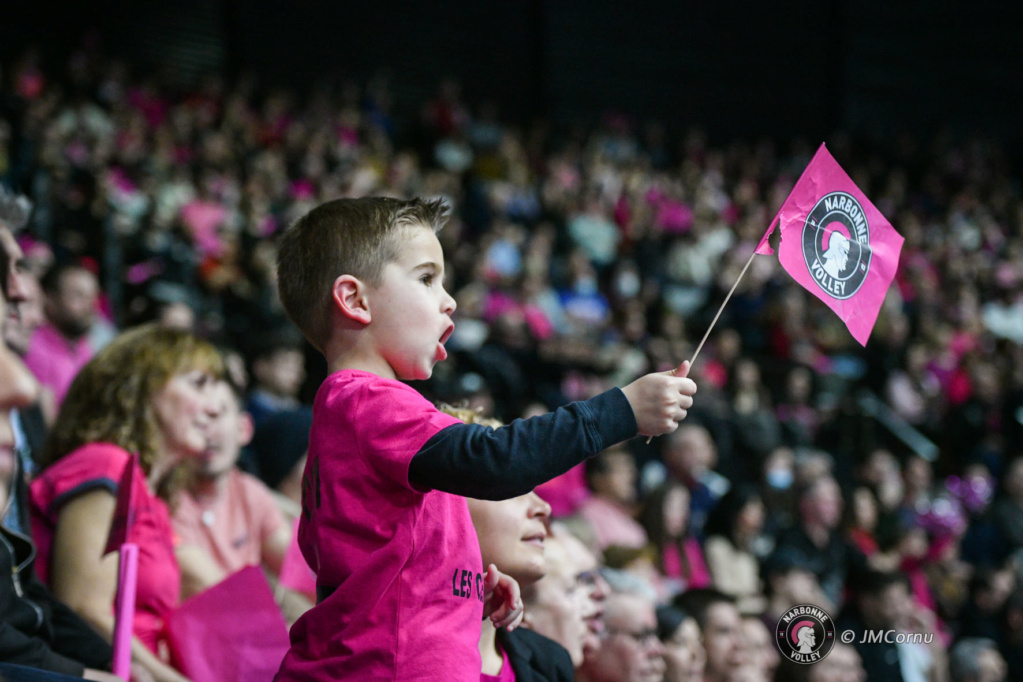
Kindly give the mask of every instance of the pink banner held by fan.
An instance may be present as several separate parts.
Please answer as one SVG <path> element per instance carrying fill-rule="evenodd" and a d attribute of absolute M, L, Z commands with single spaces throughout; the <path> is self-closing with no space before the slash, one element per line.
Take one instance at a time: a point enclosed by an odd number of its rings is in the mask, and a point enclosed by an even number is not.
<path fill-rule="evenodd" d="M 118 484 L 117 501 L 104 554 L 120 550 L 118 581 L 115 602 L 115 620 L 112 669 L 113 674 L 125 680 L 130 680 L 131 652 L 137 584 L 138 546 L 128 541 L 134 520 L 134 491 L 138 458 L 134 454 L 127 462 Z"/>

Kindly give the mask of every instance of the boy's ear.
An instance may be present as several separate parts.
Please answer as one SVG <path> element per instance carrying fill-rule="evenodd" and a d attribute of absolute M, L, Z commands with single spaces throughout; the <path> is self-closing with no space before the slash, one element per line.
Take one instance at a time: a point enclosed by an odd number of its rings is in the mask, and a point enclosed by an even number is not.
<path fill-rule="evenodd" d="M 366 285 L 359 279 L 347 274 L 338 277 L 333 284 L 332 293 L 332 299 L 337 309 L 346 317 L 354 321 L 367 325 L 371 320 L 368 301 L 366 297 Z"/>

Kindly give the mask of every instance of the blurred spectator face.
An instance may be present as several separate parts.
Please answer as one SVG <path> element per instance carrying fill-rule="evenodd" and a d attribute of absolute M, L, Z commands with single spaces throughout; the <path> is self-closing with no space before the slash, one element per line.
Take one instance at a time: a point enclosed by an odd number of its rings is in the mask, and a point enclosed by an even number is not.
<path fill-rule="evenodd" d="M 296 397 L 305 378 L 304 359 L 301 349 L 284 349 L 276 352 L 267 357 L 257 359 L 253 365 L 253 374 L 256 381 L 261 388 L 281 397 Z"/>
<path fill-rule="evenodd" d="M 227 474 L 234 468 L 241 450 L 251 439 L 253 432 L 252 420 L 241 408 L 238 399 L 231 388 L 226 382 L 218 381 L 212 391 L 212 399 L 215 404 L 216 413 L 210 424 L 207 445 L 199 459 L 193 461 L 196 474 L 206 479 L 215 479 Z"/>
<path fill-rule="evenodd" d="M 188 331 L 193 331 L 195 324 L 195 315 L 191 307 L 185 303 L 181 302 L 174 302 L 163 307 L 160 312 L 157 323 L 164 327 L 182 329 Z"/>
<path fill-rule="evenodd" d="M 7 493 L 10 488 L 10 478 L 15 469 L 16 460 L 14 434 L 10 420 L 10 409 L 28 406 L 35 398 L 35 380 L 25 365 L 7 348 L 0 345 L 0 509 L 6 508 Z M 0 320 L 6 316 L 8 303 L 0 296 Z"/>
<path fill-rule="evenodd" d="M 3 292 L 9 305 L 19 304 L 26 299 L 25 279 L 27 268 L 23 252 L 13 234 L 4 224 L 0 221 L 0 264 L 3 270 Z"/>
<path fill-rule="evenodd" d="M 599 572 L 599 565 L 595 556 L 581 541 L 566 530 L 559 530 L 557 535 L 571 563 L 577 584 L 582 588 L 582 594 L 585 602 L 583 612 L 588 631 L 584 644 L 584 650 L 587 654 L 599 648 L 601 636 L 604 630 L 604 607 L 610 588 Z"/>
<path fill-rule="evenodd" d="M 752 499 L 742 508 L 735 521 L 736 525 L 735 532 L 737 536 L 747 538 L 756 536 L 762 531 L 766 514 L 763 502 L 759 499 Z"/>
<path fill-rule="evenodd" d="M 23 356 L 27 353 L 32 336 L 35 331 L 45 320 L 42 291 L 37 279 L 31 275 L 27 273 L 21 276 L 25 299 L 16 306 L 8 306 L 8 312 L 3 321 L 4 342 L 19 356 Z"/>
<path fill-rule="evenodd" d="M 827 657 L 811 666 L 808 666 L 808 682 L 866 682 L 867 676 L 858 653 L 852 645 L 836 642 L 831 652 Z"/>
<path fill-rule="evenodd" d="M 608 598 L 605 608 L 605 619 L 606 629 L 600 647 L 592 656 L 588 653 L 583 667 L 589 680 L 596 682 L 662 682 L 665 671 L 664 649 L 657 635 L 657 623 L 653 601 L 640 595 L 613 592 Z"/>
<path fill-rule="evenodd" d="M 801 507 L 804 523 L 812 522 L 830 529 L 836 528 L 840 522 L 843 504 L 840 489 L 833 478 L 829 476 L 818 478 L 805 493 Z"/>
<path fill-rule="evenodd" d="M 1007 673 L 1007 666 L 1005 661 L 997 649 L 992 647 L 982 650 L 978 656 L 977 663 L 979 670 L 979 675 L 976 682 L 1002 682 L 1006 679 Z"/>
<path fill-rule="evenodd" d="M 751 666 L 760 673 L 760 679 L 769 680 L 774 679 L 774 673 L 780 662 L 780 654 L 771 637 L 771 633 L 760 618 L 753 616 L 742 617 L 741 627 L 744 645 L 746 663 Z"/>
<path fill-rule="evenodd" d="M 903 471 L 904 484 L 906 489 L 907 494 L 919 494 L 929 492 L 932 482 L 932 472 L 930 464 L 925 460 L 919 457 L 911 457 L 906 462 Z"/>
<path fill-rule="evenodd" d="M 878 593 L 874 594 L 863 594 L 860 598 L 860 607 L 867 627 L 888 628 L 896 628 L 907 619 L 912 610 L 911 596 L 906 586 L 899 582 L 887 586 Z"/>
<path fill-rule="evenodd" d="M 872 531 L 877 526 L 878 514 L 876 502 L 872 492 L 868 488 L 860 487 L 855 490 L 852 495 L 853 515 L 853 523 L 856 528 Z"/>
<path fill-rule="evenodd" d="M 687 425 L 683 423 L 673 434 L 669 435 L 664 461 L 670 472 L 679 480 L 687 483 L 700 480 L 705 473 L 713 468 L 717 462 L 717 454 L 715 445 L 708 430 L 699 425 Z"/>
<path fill-rule="evenodd" d="M 1017 501 L 1023 501 L 1023 457 L 1019 457 L 1012 461 L 1004 476 L 1004 488 L 1007 495 Z"/>
<path fill-rule="evenodd" d="M 688 534 L 690 510 L 690 494 L 688 489 L 680 484 L 672 487 L 665 497 L 663 510 L 665 531 L 670 538 L 677 538 L 682 537 Z"/>
<path fill-rule="evenodd" d="M 523 598 L 526 610 L 525 623 L 533 630 L 559 643 L 569 652 L 574 667 L 580 666 L 584 659 L 584 646 L 590 634 L 586 618 L 593 608 L 585 587 L 577 581 L 573 565 L 565 548 L 558 538 L 549 538 L 546 546 L 547 574 L 530 588 L 524 589 Z"/>
<path fill-rule="evenodd" d="M 500 501 L 468 499 L 468 506 L 479 541 L 484 566 L 494 563 L 499 570 L 513 577 L 522 585 L 535 582 L 543 577 L 547 568 L 545 562 L 545 542 L 547 538 L 546 522 L 550 514 L 550 506 L 534 492 L 514 498 Z"/>
<path fill-rule="evenodd" d="M 665 682 L 699 682 L 703 677 L 705 661 L 705 656 L 698 624 L 694 618 L 687 616 L 668 640 L 664 641 L 664 658 L 666 667 Z"/>
<path fill-rule="evenodd" d="M 615 450 L 604 454 L 607 470 L 592 477 L 592 485 L 595 493 L 600 496 L 609 499 L 626 506 L 635 502 L 637 470 L 631 454 L 623 450 Z"/>
<path fill-rule="evenodd" d="M 773 490 L 786 490 L 790 488 L 794 479 L 794 453 L 790 448 L 784 447 L 773 450 L 766 459 L 764 465 L 764 479 Z"/>
<path fill-rule="evenodd" d="M 703 642 L 706 655 L 705 679 L 709 681 L 714 680 L 727 680 L 731 670 L 740 666 L 745 662 L 743 654 L 743 638 L 741 618 L 737 607 L 733 604 L 725 602 L 717 602 L 708 607 L 703 634 Z"/>
<path fill-rule="evenodd" d="M 215 392 L 218 381 L 202 370 L 193 370 L 173 377 L 157 392 L 152 401 L 153 409 L 163 442 L 163 446 L 167 453 L 178 459 L 199 457 L 206 452 L 214 424 L 217 420 L 219 407 L 215 399 Z"/>
<path fill-rule="evenodd" d="M 45 308 L 48 319 L 68 339 L 79 339 L 89 332 L 94 323 L 99 297 L 99 286 L 95 275 L 83 268 L 72 268 L 63 273 L 54 292 L 46 298 Z"/>

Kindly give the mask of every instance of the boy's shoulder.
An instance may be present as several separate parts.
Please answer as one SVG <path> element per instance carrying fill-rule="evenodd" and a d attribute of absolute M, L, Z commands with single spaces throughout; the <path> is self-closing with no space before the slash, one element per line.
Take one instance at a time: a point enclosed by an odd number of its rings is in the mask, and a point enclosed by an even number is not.
<path fill-rule="evenodd" d="M 321 386 L 317 395 L 318 411 L 335 412 L 342 409 L 351 416 L 355 413 L 368 411 L 374 415 L 374 419 L 386 419 L 389 415 L 393 417 L 401 413 L 409 414 L 440 413 L 435 405 L 410 386 L 398 381 L 360 370 L 341 370 L 330 375 Z"/>

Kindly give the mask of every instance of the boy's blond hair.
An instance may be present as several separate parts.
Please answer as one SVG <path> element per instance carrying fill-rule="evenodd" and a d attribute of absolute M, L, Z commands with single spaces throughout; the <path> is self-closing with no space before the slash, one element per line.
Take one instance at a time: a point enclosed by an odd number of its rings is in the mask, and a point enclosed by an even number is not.
<path fill-rule="evenodd" d="M 348 274 L 372 285 L 379 283 L 384 266 L 398 258 L 405 229 L 423 226 L 437 232 L 446 223 L 451 209 L 444 199 L 428 200 L 417 198 L 408 200 L 380 197 L 355 199 L 337 199 L 320 205 L 295 222 L 280 239 L 277 263 L 277 273 L 280 298 L 287 314 L 314 347 L 322 352 L 331 335 L 331 294 L 334 282 L 341 275 Z"/>

